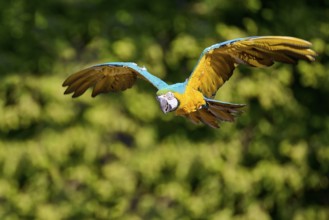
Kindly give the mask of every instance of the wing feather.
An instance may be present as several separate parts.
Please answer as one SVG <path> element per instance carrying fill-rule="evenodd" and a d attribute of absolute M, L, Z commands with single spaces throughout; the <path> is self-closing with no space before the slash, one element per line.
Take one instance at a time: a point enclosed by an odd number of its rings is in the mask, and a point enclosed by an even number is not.
<path fill-rule="evenodd" d="M 271 36 L 259 37 L 240 38 L 213 45 L 205 49 L 201 55 L 199 60 L 191 75 L 187 84 L 187 88 L 193 88 L 202 92 L 205 96 L 210 98 L 214 97 L 217 91 L 231 76 L 236 66 L 240 64 L 243 64 L 255 67 L 265 67 L 270 66 L 277 62 L 289 63 L 294 64 L 299 60 L 314 61 L 316 54 L 310 47 L 313 45 L 309 42 L 301 39 L 291 37 L 279 36 Z"/>
<path fill-rule="evenodd" d="M 83 94 L 94 82 L 95 81 L 84 81 L 83 83 L 79 84 L 80 85 L 76 88 L 77 89 L 73 91 L 73 93 L 72 97 L 77 97 Z"/>
<path fill-rule="evenodd" d="M 189 119 L 189 120 L 195 124 L 199 124 L 201 122 L 213 128 L 219 128 L 218 120 L 216 118 L 213 114 L 205 109 L 200 109 L 202 110 L 195 111 L 183 116 Z"/>
<path fill-rule="evenodd" d="M 75 92 L 77 89 L 87 81 L 92 79 L 93 77 L 88 76 L 84 76 L 80 78 L 79 77 L 76 81 L 72 81 L 72 84 L 69 85 L 65 91 L 64 94 L 67 94 Z"/>
<path fill-rule="evenodd" d="M 92 92 L 92 97 L 94 97 L 103 92 L 104 91 L 106 91 L 106 89 L 105 89 L 109 83 L 108 84 L 107 80 L 104 79 L 106 77 L 102 76 L 103 79 L 102 80 L 99 80 L 96 82 Z"/>
<path fill-rule="evenodd" d="M 182 116 L 188 117 L 186 118 L 191 119 L 189 120 L 195 124 L 197 124 L 201 122 L 200 120 L 200 116 L 199 118 L 197 111 L 195 112 L 191 112 L 190 114 L 184 115 Z"/>
<path fill-rule="evenodd" d="M 219 128 L 219 127 L 216 117 L 210 112 L 205 109 L 203 109 L 196 112 L 200 113 L 199 114 L 201 121 L 205 124 L 213 128 Z"/>
<path fill-rule="evenodd" d="M 63 86 L 67 88 L 63 94 L 68 94 L 73 93 L 72 97 L 77 97 L 81 95 L 89 88 L 93 87 L 92 97 L 94 97 L 101 93 L 123 91 L 133 86 L 137 78 L 143 79 L 149 82 L 157 88 L 160 89 L 166 87 L 167 85 L 165 82 L 150 73 L 144 68 L 138 66 L 134 63 L 124 62 L 111 62 L 97 65 L 87 68 L 75 73 L 70 76 L 64 81 Z"/>

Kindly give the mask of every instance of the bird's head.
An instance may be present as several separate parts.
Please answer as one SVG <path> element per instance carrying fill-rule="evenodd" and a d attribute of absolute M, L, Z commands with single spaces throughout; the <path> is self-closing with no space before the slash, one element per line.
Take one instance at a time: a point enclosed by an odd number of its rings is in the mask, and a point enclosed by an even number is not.
<path fill-rule="evenodd" d="M 179 102 L 172 92 L 168 92 L 162 95 L 158 95 L 157 98 L 158 102 L 159 101 L 161 109 L 165 114 L 172 111 L 176 110 L 179 104 Z"/>

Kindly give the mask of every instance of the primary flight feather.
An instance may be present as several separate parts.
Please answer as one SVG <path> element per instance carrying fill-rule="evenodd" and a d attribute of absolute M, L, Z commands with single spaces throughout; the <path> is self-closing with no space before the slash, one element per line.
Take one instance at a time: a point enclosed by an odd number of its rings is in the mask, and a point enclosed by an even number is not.
<path fill-rule="evenodd" d="M 185 82 L 169 85 L 157 77 L 148 72 L 146 68 L 137 66 L 137 64 L 130 62 L 112 62 L 96 65 L 80 71 L 70 76 L 64 81 L 63 86 L 67 88 L 64 93 L 67 94 L 73 93 L 72 97 L 77 97 L 81 95 L 89 88 L 93 87 L 92 98 L 101 93 L 122 91 L 132 87 L 137 79 L 142 79 L 149 82 L 158 89 L 157 96 L 161 109 L 165 113 L 175 111 L 177 115 L 183 116 L 195 123 L 203 123 L 218 129 L 220 121 L 234 121 L 234 118 L 241 113 L 241 108 L 245 105 L 222 102 L 213 99 L 219 89 L 231 76 L 235 68 L 240 64 L 248 65 L 254 67 L 263 67 L 270 66 L 276 62 L 280 62 L 294 64 L 299 60 L 314 61 L 316 54 L 311 48 L 311 43 L 307 41 L 293 37 L 277 36 L 269 36 L 257 37 L 257 36 L 231 40 L 210 46 L 203 51 L 191 75 Z"/>

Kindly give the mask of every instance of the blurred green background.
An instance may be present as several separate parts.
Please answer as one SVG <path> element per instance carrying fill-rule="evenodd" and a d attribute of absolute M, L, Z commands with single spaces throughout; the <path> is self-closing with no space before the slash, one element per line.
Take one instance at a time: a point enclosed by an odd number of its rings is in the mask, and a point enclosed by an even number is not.
<path fill-rule="evenodd" d="M 329 59 L 329 0 L 279 0 L 275 1 L 257 0 L 160 0 L 156 1 L 132 0 L 58 0 L 36 1 L 14 0 L 0 2 L 0 97 L 0 219 L 80 219 L 219 219 L 254 220 L 281 219 L 286 220 L 329 219 Z M 196 125 L 183 118 L 163 115 L 155 99 L 155 88 L 141 80 L 134 88 L 121 93 L 102 95 L 92 99 L 89 92 L 77 100 L 64 96 L 61 84 L 68 75 L 90 65 L 110 61 L 132 61 L 147 67 L 149 71 L 171 83 L 185 80 L 193 68 L 202 50 L 217 42 L 252 35 L 287 35 L 310 40 L 319 55 L 315 63 L 300 62 L 296 66 L 278 64 L 266 69 L 240 67 L 215 97 L 224 101 L 248 104 L 244 114 L 234 123 L 223 123 L 218 130 Z"/>

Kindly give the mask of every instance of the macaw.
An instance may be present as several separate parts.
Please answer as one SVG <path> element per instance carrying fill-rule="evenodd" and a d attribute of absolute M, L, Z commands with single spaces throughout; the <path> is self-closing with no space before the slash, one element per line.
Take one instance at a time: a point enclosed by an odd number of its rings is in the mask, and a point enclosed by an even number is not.
<path fill-rule="evenodd" d="M 92 98 L 102 93 L 122 91 L 132 87 L 137 79 L 142 79 L 149 82 L 159 90 L 156 93 L 156 98 L 160 105 L 162 112 L 166 113 L 175 111 L 176 115 L 185 117 L 195 123 L 203 123 L 214 128 L 219 128 L 219 121 L 234 121 L 235 117 L 242 112 L 241 108 L 246 105 L 224 102 L 213 99 L 219 89 L 231 76 L 235 68 L 240 64 L 256 67 L 263 67 L 270 66 L 276 62 L 280 62 L 294 64 L 300 59 L 305 60 L 310 62 L 315 60 L 316 53 L 311 49 L 311 43 L 307 41 L 293 37 L 281 36 L 256 36 L 252 37 L 240 38 L 212 45 L 203 51 L 194 69 L 189 77 L 186 81 L 170 85 L 148 72 L 145 67 L 141 67 L 132 62 L 111 62 L 95 65 L 80 71 L 70 76 L 64 81 L 63 86 L 67 88 L 63 94 L 68 94 L 73 93 L 72 97 L 77 97 L 83 94 L 88 88 L 93 87 Z"/>

